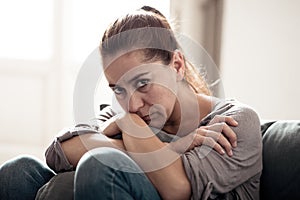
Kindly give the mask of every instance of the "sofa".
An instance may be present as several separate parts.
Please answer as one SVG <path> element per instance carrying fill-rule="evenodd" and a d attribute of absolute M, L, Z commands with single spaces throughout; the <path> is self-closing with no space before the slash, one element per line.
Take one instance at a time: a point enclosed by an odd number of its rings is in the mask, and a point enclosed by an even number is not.
<path fill-rule="evenodd" d="M 263 170 L 261 178 L 261 184 L 260 195 L 262 200 L 296 200 L 300 199 L 300 120 L 298 121 L 273 121 L 263 122 L 261 125 L 261 130 L 263 138 Z M 73 188 L 74 172 L 64 172 L 66 173 L 59 174 L 55 176 L 45 185 L 39 190 L 36 199 L 49 199 L 53 200 L 60 199 L 73 199 Z"/>
<path fill-rule="evenodd" d="M 261 199 L 272 200 L 300 200 L 300 121 L 272 121 L 263 123 L 261 127 L 263 138 L 263 170 L 261 178 Z"/>

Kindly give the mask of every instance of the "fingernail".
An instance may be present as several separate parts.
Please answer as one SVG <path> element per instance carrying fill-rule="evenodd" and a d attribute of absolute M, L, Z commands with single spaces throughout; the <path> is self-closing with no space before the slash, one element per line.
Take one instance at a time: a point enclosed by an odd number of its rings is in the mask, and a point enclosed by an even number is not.
<path fill-rule="evenodd" d="M 233 147 L 237 147 L 237 142 L 235 140 L 233 143 Z"/>
<path fill-rule="evenodd" d="M 225 152 L 222 148 L 221 150 L 221 153 L 222 155 L 226 153 Z"/>
<path fill-rule="evenodd" d="M 232 150 L 229 151 L 229 156 L 232 156 L 233 154 Z"/>

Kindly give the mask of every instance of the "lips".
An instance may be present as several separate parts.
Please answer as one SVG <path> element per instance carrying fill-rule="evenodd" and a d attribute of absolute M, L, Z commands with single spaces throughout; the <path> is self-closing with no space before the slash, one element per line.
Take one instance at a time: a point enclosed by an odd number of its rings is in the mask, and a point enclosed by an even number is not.
<path fill-rule="evenodd" d="M 149 115 L 145 115 L 147 116 L 142 117 L 143 120 L 147 122 L 151 120 L 150 116 Z"/>

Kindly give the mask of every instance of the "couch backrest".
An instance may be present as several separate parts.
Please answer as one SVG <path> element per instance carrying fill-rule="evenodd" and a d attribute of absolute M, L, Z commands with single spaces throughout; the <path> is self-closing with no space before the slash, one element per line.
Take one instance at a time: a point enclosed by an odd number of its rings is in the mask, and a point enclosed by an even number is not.
<path fill-rule="evenodd" d="M 282 200 L 289 199 L 300 199 L 300 121 L 277 121 L 275 122 L 270 122 L 262 124 L 263 144 L 263 172 L 261 178 L 261 199 L 274 200 L 278 199 Z"/>

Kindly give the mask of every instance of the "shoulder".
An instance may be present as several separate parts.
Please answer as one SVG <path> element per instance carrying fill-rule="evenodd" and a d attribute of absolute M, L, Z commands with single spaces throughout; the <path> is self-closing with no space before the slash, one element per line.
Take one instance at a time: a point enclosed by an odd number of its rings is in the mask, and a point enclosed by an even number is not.
<path fill-rule="evenodd" d="M 219 100 L 216 104 L 214 108 L 211 113 L 212 116 L 217 115 L 219 115 L 232 116 L 236 121 L 241 122 L 246 122 L 248 123 L 243 123 L 244 125 L 251 126 L 259 127 L 260 129 L 260 119 L 258 114 L 256 110 L 252 107 L 248 105 L 242 103 L 236 100 L 231 99 L 228 99 L 224 100 Z"/>
<path fill-rule="evenodd" d="M 261 129 L 261 125 L 259 116 L 255 109 L 248 105 L 242 103 L 235 100 L 226 100 L 225 104 L 230 105 L 230 108 L 223 112 L 222 114 L 227 116 L 231 116 L 238 122 L 238 126 L 236 127 L 231 127 L 233 130 L 237 135 L 239 148 L 235 150 L 245 153 L 243 154 L 247 154 L 247 151 L 255 151 L 260 152 L 262 147 Z"/>
<path fill-rule="evenodd" d="M 216 115 L 225 116 L 230 116 L 234 118 L 238 123 L 238 127 L 231 127 L 236 134 L 240 143 L 243 143 L 243 145 L 250 145 L 254 143 L 259 144 L 261 143 L 261 125 L 259 116 L 255 109 L 248 105 L 242 103 L 236 100 L 228 99 L 224 100 L 219 98 L 211 112 L 201 123 L 200 126 L 208 124 Z"/>
<path fill-rule="evenodd" d="M 237 119 L 238 120 L 244 120 L 246 121 L 255 123 L 258 126 L 260 126 L 260 119 L 258 114 L 255 110 L 255 109 L 248 105 L 240 103 L 240 102 L 235 101 L 231 104 L 233 104 L 233 107 L 232 108 L 228 110 L 226 114 L 231 115 Z"/>
<path fill-rule="evenodd" d="M 250 181 L 252 185 L 256 183 L 256 179 L 250 179 L 260 173 L 262 169 L 262 143 L 259 117 L 256 111 L 251 107 L 234 100 L 222 100 L 216 104 L 212 111 L 204 120 L 202 124 L 204 125 L 210 121 L 215 115 L 232 116 L 238 123 L 238 127 L 231 127 L 236 134 L 238 144 L 236 148 L 233 148 L 233 156 L 221 155 L 210 148 L 204 145 L 197 147 L 183 155 L 183 161 L 187 175 L 191 182 L 193 193 L 198 195 L 200 197 L 208 191 L 205 191 L 209 186 L 213 187 L 217 193 L 226 193 L 245 183 L 246 181 Z M 248 187 L 244 185 L 242 187 L 249 192 Z M 251 195 L 255 195 L 258 191 L 254 191 Z M 246 191 L 242 191 L 244 195 Z"/>

